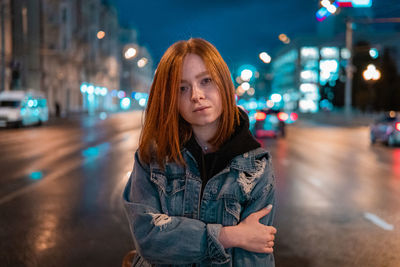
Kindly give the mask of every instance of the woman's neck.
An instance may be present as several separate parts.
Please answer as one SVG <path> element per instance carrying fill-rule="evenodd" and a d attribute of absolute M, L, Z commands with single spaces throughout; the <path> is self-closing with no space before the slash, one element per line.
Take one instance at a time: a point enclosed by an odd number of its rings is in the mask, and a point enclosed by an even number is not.
<path fill-rule="evenodd" d="M 204 153 L 208 153 L 213 152 L 217 150 L 217 148 L 209 143 L 208 141 L 215 135 L 216 129 L 210 129 L 209 127 L 205 128 L 201 127 L 193 127 L 193 133 L 196 140 L 199 145 L 202 149 Z"/>

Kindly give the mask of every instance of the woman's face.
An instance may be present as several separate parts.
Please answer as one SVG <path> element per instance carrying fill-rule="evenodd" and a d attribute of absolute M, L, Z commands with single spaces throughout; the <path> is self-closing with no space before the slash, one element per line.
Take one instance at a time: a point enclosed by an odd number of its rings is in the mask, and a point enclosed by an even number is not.
<path fill-rule="evenodd" d="M 180 114 L 193 128 L 200 127 L 217 127 L 219 119 L 222 112 L 222 106 L 220 92 L 207 69 L 201 57 L 195 54 L 188 54 L 183 61 L 183 65 L 182 76 L 180 85 L 179 100 L 179 110 Z"/>

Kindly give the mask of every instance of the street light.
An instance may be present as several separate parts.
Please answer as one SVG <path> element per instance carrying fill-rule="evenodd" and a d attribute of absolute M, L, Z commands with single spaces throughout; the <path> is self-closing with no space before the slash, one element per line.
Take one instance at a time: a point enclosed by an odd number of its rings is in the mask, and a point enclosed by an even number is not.
<path fill-rule="evenodd" d="M 287 35 L 282 33 L 283 34 L 280 34 L 278 38 L 279 38 L 279 40 L 286 44 L 289 44 L 290 42 L 290 37 L 289 39 Z"/>
<path fill-rule="evenodd" d="M 366 70 L 364 70 L 363 75 L 364 79 L 367 80 L 373 80 L 375 81 L 380 79 L 381 75 L 380 71 L 376 69 L 376 66 L 372 64 L 369 64 Z"/>
<path fill-rule="evenodd" d="M 139 68 L 142 68 L 147 65 L 148 61 L 148 59 L 144 57 L 143 57 L 139 60 L 138 60 L 137 64 Z"/>
<path fill-rule="evenodd" d="M 264 52 L 263 52 L 259 54 L 259 58 L 265 63 L 267 64 L 271 62 L 271 57 L 268 53 Z"/>
<path fill-rule="evenodd" d="M 97 38 L 100 40 L 104 38 L 105 36 L 105 32 L 101 30 L 97 32 Z"/>
<path fill-rule="evenodd" d="M 241 71 L 240 76 L 243 81 L 250 81 L 250 80 L 253 76 L 253 72 L 249 69 L 245 69 Z"/>
<path fill-rule="evenodd" d="M 127 48 L 124 54 L 125 59 L 131 59 L 135 57 L 137 53 L 137 50 L 135 48 L 131 47 Z"/>

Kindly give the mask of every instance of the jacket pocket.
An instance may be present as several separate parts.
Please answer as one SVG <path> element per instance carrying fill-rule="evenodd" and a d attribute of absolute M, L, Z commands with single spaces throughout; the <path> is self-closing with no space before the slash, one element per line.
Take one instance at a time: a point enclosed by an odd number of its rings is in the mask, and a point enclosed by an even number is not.
<path fill-rule="evenodd" d="M 222 221 L 223 226 L 229 226 L 236 225 L 239 223 L 240 219 L 241 209 L 241 205 L 239 201 L 235 198 L 231 196 L 227 197 L 223 197 L 224 205 L 224 209 Z"/>
<path fill-rule="evenodd" d="M 167 177 L 164 173 L 152 172 L 150 177 L 151 181 L 157 185 L 161 204 L 162 212 L 170 216 L 182 216 L 183 212 L 183 200 L 184 192 L 186 181 L 184 176 L 175 176 Z"/>

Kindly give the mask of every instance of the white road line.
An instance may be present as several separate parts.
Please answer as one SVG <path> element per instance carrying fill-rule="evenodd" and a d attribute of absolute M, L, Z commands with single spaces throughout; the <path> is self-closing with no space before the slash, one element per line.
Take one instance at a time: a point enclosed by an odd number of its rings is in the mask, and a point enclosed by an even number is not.
<path fill-rule="evenodd" d="M 366 212 L 365 211 L 364 216 L 365 218 L 381 228 L 385 230 L 391 231 L 394 230 L 394 226 L 393 225 L 386 222 L 382 219 L 380 218 L 376 215 L 372 213 Z"/>
<path fill-rule="evenodd" d="M 1 205 L 19 196 L 27 193 L 35 189 L 36 188 L 41 186 L 60 177 L 65 177 L 65 176 L 68 172 L 72 171 L 77 168 L 82 164 L 82 161 L 78 158 L 66 164 L 61 168 L 59 168 L 43 178 L 43 179 L 12 192 L 0 198 L 0 205 Z"/>
<path fill-rule="evenodd" d="M 312 184 L 317 187 L 321 187 L 320 188 L 322 187 L 322 183 L 319 179 L 312 177 L 308 177 L 307 180 Z"/>

